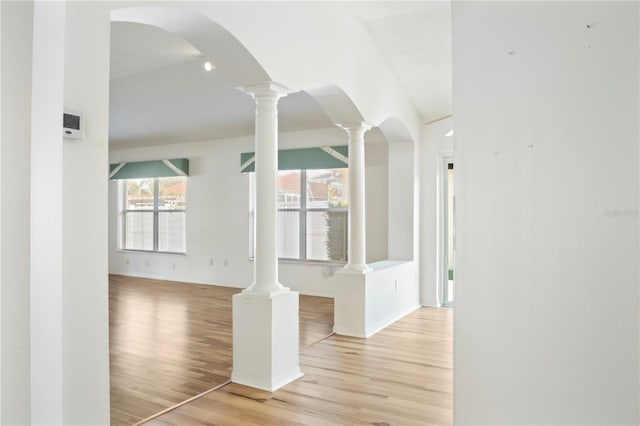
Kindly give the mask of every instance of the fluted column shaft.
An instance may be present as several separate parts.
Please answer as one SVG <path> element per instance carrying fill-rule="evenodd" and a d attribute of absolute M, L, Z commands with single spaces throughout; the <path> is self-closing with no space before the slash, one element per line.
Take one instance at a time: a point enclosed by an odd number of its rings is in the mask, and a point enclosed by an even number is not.
<path fill-rule="evenodd" d="M 348 225 L 348 263 L 344 268 L 353 272 L 365 272 L 371 269 L 366 265 L 366 247 L 365 194 L 365 166 L 364 133 L 372 127 L 365 123 L 354 123 L 356 124 L 340 125 L 348 133 L 349 159 L 349 202 Z"/>
<path fill-rule="evenodd" d="M 277 196 L 278 154 L 278 114 L 277 105 L 280 98 L 286 95 L 286 89 L 274 83 L 268 83 L 243 89 L 254 97 L 256 104 L 255 133 L 255 239 L 254 266 L 254 283 L 244 292 L 256 294 L 271 295 L 284 289 L 278 279 Z"/>

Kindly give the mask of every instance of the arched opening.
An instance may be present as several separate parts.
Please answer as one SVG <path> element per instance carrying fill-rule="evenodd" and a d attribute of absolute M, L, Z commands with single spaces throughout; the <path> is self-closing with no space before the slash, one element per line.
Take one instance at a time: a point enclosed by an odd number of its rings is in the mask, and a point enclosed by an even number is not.
<path fill-rule="evenodd" d="M 334 125 L 341 125 L 353 123 L 360 123 L 365 121 L 361 113 L 346 93 L 340 88 L 332 84 L 322 84 L 309 87 L 303 90 L 311 95 L 322 108 Z"/>
<path fill-rule="evenodd" d="M 212 205 L 228 205 L 240 176 L 227 186 L 228 198 L 208 195 L 224 193 L 224 184 L 212 177 L 220 163 L 212 164 L 211 147 L 205 141 L 246 136 L 239 144 L 250 145 L 254 126 L 255 105 L 251 97 L 237 87 L 268 81 L 269 77 L 245 48 L 227 31 L 212 20 L 184 9 L 151 6 L 116 10 L 112 11 L 112 53 L 110 95 L 110 162 L 148 162 L 179 157 L 190 160 L 189 178 L 167 183 L 172 177 L 145 175 L 137 179 L 111 181 L 109 189 L 110 273 L 121 274 L 110 278 L 111 424 L 130 424 L 135 423 L 228 381 L 231 368 L 231 296 L 240 289 L 220 286 L 199 286 L 194 283 L 225 284 L 223 274 L 237 267 L 235 259 L 224 260 L 207 244 L 225 237 L 211 222 L 230 224 L 229 213 Z M 171 192 L 179 192 L 184 209 L 178 212 L 171 200 Z M 129 185 L 141 187 L 147 183 L 146 190 L 130 196 Z M 170 240 L 180 237 L 181 244 L 164 246 L 157 241 Z M 217 324 L 201 313 L 216 312 Z M 228 235 L 230 241 L 240 240 L 242 236 Z M 250 271 L 239 282 L 250 279 Z"/>
<path fill-rule="evenodd" d="M 199 217 L 185 231 L 193 246 L 206 246 L 190 252 L 188 256 L 176 256 L 172 253 L 150 253 L 118 250 L 114 245 L 110 251 L 111 272 L 164 280 L 212 284 L 224 283 L 237 288 L 245 288 L 252 280 L 252 266 L 246 251 L 248 220 L 237 212 L 246 209 L 248 177 L 239 173 L 239 152 L 253 150 L 255 105 L 250 96 L 236 89 L 270 79 L 236 39 L 214 22 L 195 14 L 167 8 L 143 7 L 113 11 L 112 34 L 131 32 L 130 37 L 121 43 L 129 43 L 134 55 L 146 49 L 147 58 L 153 55 L 153 41 L 134 48 L 130 45 L 146 38 L 161 40 L 160 48 L 173 47 L 175 52 L 160 52 L 156 68 L 151 60 L 139 67 L 123 59 L 128 68 L 117 70 L 111 84 L 111 117 L 120 123 L 110 131 L 111 162 L 156 160 L 169 157 L 169 152 L 180 152 L 168 158 L 190 156 L 190 175 L 194 185 L 189 184 L 187 201 L 192 198 L 199 207 L 187 208 L 189 215 Z M 294 136 L 284 138 L 289 146 L 300 146 L 321 134 L 321 139 L 332 140 L 340 132 L 308 93 L 298 92 L 284 97 L 279 106 L 283 131 Z M 174 300 L 159 300 L 149 303 L 147 314 L 159 323 L 171 316 L 171 326 L 183 332 L 190 327 L 189 301 L 182 295 Z M 135 374 L 143 375 L 153 367 L 170 368 L 153 358 L 160 350 L 178 356 L 187 353 L 188 343 L 176 342 L 170 349 L 150 346 L 144 349 L 149 363 L 141 363 Z M 221 384 L 228 375 L 224 366 L 218 365 L 207 375 L 213 382 L 202 379 L 205 388 L 184 389 L 184 399 Z M 319 323 L 305 329 L 311 337 L 303 340 L 306 345 L 330 334 L 332 325 Z M 123 200 L 122 190 L 113 183 L 110 188 L 111 205 Z M 117 242 L 121 226 L 110 216 L 111 242 Z M 156 405 L 140 417 L 153 414 L 166 407 Z M 127 399 L 112 393 L 112 405 Z M 145 327 L 144 336 L 158 332 L 151 326 Z M 208 71 L 203 66 L 208 59 L 216 69 Z M 326 303 L 323 308 L 332 314 L 333 304 Z M 134 103 L 130 95 L 137 91 L 141 94 Z M 229 241 L 224 248 L 210 242 Z M 124 422 L 141 420 L 120 418 Z M 175 133 L 176 122 L 181 132 Z M 173 101 L 169 104 L 164 100 L 170 97 Z M 301 311 L 306 302 L 301 299 Z M 132 315 L 128 321 L 137 321 Z M 118 367 L 112 361 L 112 370 Z"/>
<path fill-rule="evenodd" d="M 126 22 L 150 25 L 172 33 L 189 43 L 206 58 L 212 61 L 224 73 L 226 78 L 233 86 L 237 87 L 261 83 L 270 80 L 269 76 L 245 47 L 228 31 L 213 20 L 193 12 L 180 8 L 160 6 L 143 6 L 114 10 L 110 13 L 112 22 Z"/>

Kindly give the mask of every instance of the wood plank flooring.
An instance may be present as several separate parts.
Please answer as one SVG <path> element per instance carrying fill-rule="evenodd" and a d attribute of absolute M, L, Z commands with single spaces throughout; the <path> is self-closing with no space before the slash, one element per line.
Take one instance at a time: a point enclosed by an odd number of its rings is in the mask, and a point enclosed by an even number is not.
<path fill-rule="evenodd" d="M 232 365 L 231 296 L 241 290 L 236 288 L 180 283 L 113 275 L 110 278 L 110 358 L 111 380 L 111 425 L 130 425 L 223 383 L 229 379 Z M 304 348 L 331 334 L 333 323 L 333 299 L 305 296 L 300 296 L 300 347 Z"/>
<path fill-rule="evenodd" d="M 234 384 L 227 385 L 146 423 L 145 426 L 186 425 L 322 425 L 448 425 L 452 423 L 452 310 L 446 309 L 422 308 L 368 339 L 332 336 L 303 350 L 301 354 L 301 367 L 306 376 L 272 393 L 266 392 Z"/>

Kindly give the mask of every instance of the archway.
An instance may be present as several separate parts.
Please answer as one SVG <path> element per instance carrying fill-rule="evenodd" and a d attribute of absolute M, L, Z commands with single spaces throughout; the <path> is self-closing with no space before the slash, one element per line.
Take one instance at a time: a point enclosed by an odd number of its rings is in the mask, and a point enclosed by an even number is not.
<path fill-rule="evenodd" d="M 191 44 L 216 65 L 233 85 L 237 87 L 249 86 L 266 82 L 271 80 L 267 73 L 251 54 L 231 33 L 214 21 L 197 13 L 180 8 L 161 6 L 142 6 L 115 10 L 111 11 L 111 21 L 138 23 L 154 26 L 175 34 Z"/>

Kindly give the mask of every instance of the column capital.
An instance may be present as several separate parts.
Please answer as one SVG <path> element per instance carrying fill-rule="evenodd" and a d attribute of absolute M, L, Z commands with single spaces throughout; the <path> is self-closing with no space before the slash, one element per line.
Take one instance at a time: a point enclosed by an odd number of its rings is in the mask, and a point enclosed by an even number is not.
<path fill-rule="evenodd" d="M 255 100 L 266 99 L 274 99 L 276 100 L 287 95 L 290 91 L 284 86 L 279 84 L 272 81 L 267 82 L 254 85 L 246 86 L 239 87 L 239 89 L 252 96 Z"/>
<path fill-rule="evenodd" d="M 336 123 L 336 127 L 337 126 L 344 130 L 348 133 L 356 133 L 360 132 L 364 133 L 374 127 L 372 124 L 362 121 L 364 122 L 354 122 L 340 123 Z"/>

